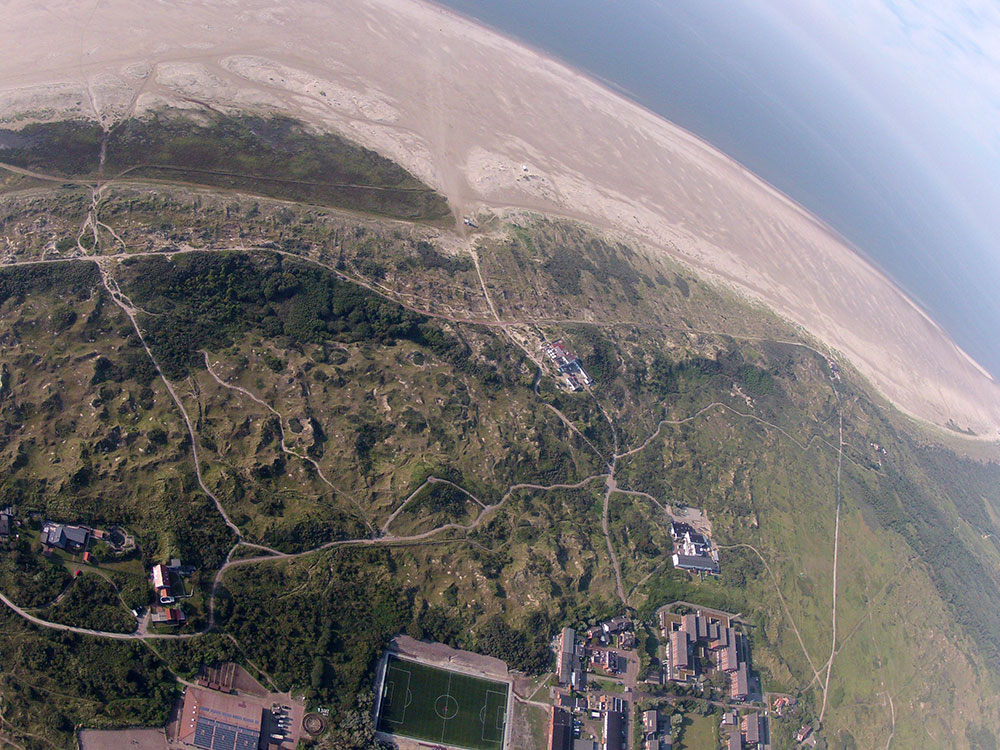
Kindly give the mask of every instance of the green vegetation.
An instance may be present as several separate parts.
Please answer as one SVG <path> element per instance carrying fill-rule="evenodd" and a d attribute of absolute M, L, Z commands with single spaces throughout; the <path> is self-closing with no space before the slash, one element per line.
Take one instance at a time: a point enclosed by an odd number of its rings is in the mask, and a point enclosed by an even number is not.
<path fill-rule="evenodd" d="M 378 724 L 379 730 L 401 736 L 433 741 L 478 750 L 493 750 L 504 745 L 508 685 L 400 659 L 390 656 L 387 664 Z"/>
<path fill-rule="evenodd" d="M 205 112 L 200 121 L 163 115 L 127 120 L 106 136 L 97 123 L 71 121 L 29 125 L 18 131 L 0 130 L 4 161 L 15 166 L 53 176 L 96 177 L 103 143 L 105 151 L 104 176 L 153 179 L 194 184 L 320 205 L 335 206 L 413 220 L 440 220 L 450 215 L 446 200 L 394 163 L 339 136 L 330 133 L 316 134 L 288 117 L 232 116 Z"/>
<path fill-rule="evenodd" d="M 22 607 L 38 607 L 52 602 L 70 582 L 70 576 L 59 558 L 48 559 L 41 556 L 25 538 L 11 543 L 11 547 L 0 554 L 0 589 Z"/>
<path fill-rule="evenodd" d="M 93 573 L 78 577 L 68 589 L 64 598 L 39 614 L 45 619 L 55 622 L 109 632 L 130 633 L 136 630 L 136 620 L 120 598 L 117 590 L 110 582 Z M 148 599 L 148 590 L 142 600 L 143 605 Z"/>
<path fill-rule="evenodd" d="M 823 728 L 831 746 L 884 747 L 890 729 L 883 698 L 896 699 L 895 744 L 917 747 L 947 736 L 960 747 L 985 748 L 999 718 L 995 701 L 1000 602 L 1000 470 L 995 460 L 972 461 L 922 442 L 849 371 L 834 383 L 822 353 L 769 339 L 796 340 L 776 317 L 732 299 L 665 260 L 598 237 L 579 225 L 522 217 L 515 223 L 488 222 L 476 249 L 491 299 L 508 325 L 478 324 L 492 319 L 469 255 L 434 240 L 433 230 L 255 198 L 142 180 L 194 180 L 164 166 L 188 167 L 217 126 L 232 140 L 206 162 L 266 134 L 271 141 L 254 167 L 273 180 L 283 155 L 312 147 L 294 125 L 220 121 L 185 134 L 170 122 L 131 124 L 110 141 L 106 175 L 137 167 L 105 188 L 97 215 L 105 225 L 83 243 L 104 257 L 103 271 L 132 303 L 145 341 L 193 425 L 203 479 L 248 542 L 296 553 L 351 539 L 358 543 L 233 567 L 222 579 L 213 634 L 188 640 L 125 644 L 79 638 L 29 626 L 6 609 L 0 613 L 4 731 L 25 747 L 70 747 L 73 726 L 160 723 L 177 674 L 189 679 L 202 663 L 231 658 L 268 674 L 281 689 L 301 690 L 336 717 L 320 747 L 371 748 L 372 667 L 390 637 L 400 632 L 494 655 L 528 674 L 551 669 L 548 639 L 563 624 L 583 626 L 625 610 L 644 620 L 661 604 L 680 598 L 743 613 L 764 685 L 797 694 L 802 717 L 817 717 L 823 697 L 814 672 L 829 659 L 834 522 L 840 419 L 843 423 L 837 643 Z M 190 630 L 206 624 L 208 588 L 235 539 L 195 476 L 188 426 L 128 319 L 108 293 L 96 263 L 80 260 L 0 270 L 0 366 L 0 492 L 20 515 L 129 528 L 139 545 L 131 560 L 108 557 L 70 585 L 66 565 L 41 558 L 30 534 L 0 554 L 0 591 L 50 619 L 123 632 L 134 626 L 126 609 L 149 595 L 146 572 L 153 562 L 179 557 L 199 570 L 190 580 Z M 60 186 L 47 195 L 7 192 L 0 201 L 0 224 L 18 261 L 74 252 L 89 200 L 84 190 Z M 722 577 L 701 581 L 666 563 L 668 509 L 704 508 L 722 552 Z M 597 379 L 592 394 L 559 391 L 545 368 L 535 390 L 537 345 L 562 337 Z M 87 176 L 90 137 L 82 129 L 53 171 Z M 27 131 L 12 155 L 41 170 L 49 136 Z M 617 443 L 616 492 L 608 501 L 608 538 L 601 529 L 606 472 Z M 354 168 L 400 187 L 409 179 L 359 158 Z M 705 745 L 708 725 L 690 713 L 684 744 Z M 154 174 L 128 159 L 144 147 L 159 166 Z M 608 540 L 618 559 L 627 605 L 618 599 Z M 791 723 L 776 725 L 775 747 L 788 746 Z M 232 559 L 267 554 L 245 546 Z M 311 168 L 291 157 L 289 170 Z M 58 670 L 75 670 L 65 686 Z"/>
<path fill-rule="evenodd" d="M 25 747 L 36 748 L 48 747 L 47 741 L 57 743 L 56 747 L 72 747 L 74 727 L 164 726 L 177 691 L 173 677 L 159 658 L 140 643 L 98 639 L 38 628 L 28 624 L 5 607 L 0 612 L 0 652 L 3 656 L 3 668 L 0 672 L 0 689 L 4 697 L 3 736 L 21 735 Z"/>

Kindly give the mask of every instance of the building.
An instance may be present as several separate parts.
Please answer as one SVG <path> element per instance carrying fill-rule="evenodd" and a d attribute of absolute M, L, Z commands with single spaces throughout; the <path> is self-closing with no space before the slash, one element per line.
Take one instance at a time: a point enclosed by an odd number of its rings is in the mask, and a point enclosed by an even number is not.
<path fill-rule="evenodd" d="M 152 574 L 153 587 L 156 592 L 157 600 L 162 604 L 170 604 L 174 601 L 170 591 L 170 577 L 168 568 L 162 564 L 158 564 L 153 567 Z"/>
<path fill-rule="evenodd" d="M 720 663 L 722 669 L 727 672 L 735 672 L 739 667 L 739 660 L 738 637 L 733 628 L 726 628 L 726 644 L 722 652 Z"/>
<path fill-rule="evenodd" d="M 730 675 L 730 695 L 733 700 L 745 700 L 749 694 L 749 677 L 746 662 L 740 664 L 739 668 Z"/>
<path fill-rule="evenodd" d="M 626 727 L 624 712 L 616 710 L 608 710 L 604 716 L 604 743 L 603 750 L 624 750 L 625 731 Z"/>
<path fill-rule="evenodd" d="M 687 634 L 690 640 L 694 641 L 698 639 L 696 637 L 697 629 L 698 615 L 691 613 L 683 615 L 682 620 L 681 630 Z"/>
<path fill-rule="evenodd" d="M 626 616 L 617 616 L 601 624 L 605 633 L 610 634 L 616 634 L 631 630 L 632 630 L 632 623 Z"/>
<path fill-rule="evenodd" d="M 684 554 L 675 552 L 672 557 L 673 564 L 675 568 L 707 573 L 715 575 L 720 574 L 719 566 L 715 559 L 709 556 L 697 556 Z"/>
<path fill-rule="evenodd" d="M 549 730 L 549 750 L 572 750 L 573 736 L 571 714 L 565 710 L 557 706 L 553 706 Z"/>
<path fill-rule="evenodd" d="M 225 694 L 188 686 L 179 718 L 177 740 L 184 745 L 205 750 L 257 750 L 260 745 L 264 714 L 260 706 L 249 703 L 239 696 Z"/>
<path fill-rule="evenodd" d="M 738 731 L 733 730 L 728 734 L 726 746 L 727 750 L 742 750 L 742 743 L 741 736 Z"/>
<path fill-rule="evenodd" d="M 712 623 L 709 628 L 709 648 L 714 651 L 727 647 L 729 640 L 729 634 L 733 628 L 723 627 L 718 623 Z"/>
<path fill-rule="evenodd" d="M 557 667 L 557 679 L 560 685 L 569 685 L 575 689 L 583 689 L 584 677 L 579 653 L 583 643 L 579 643 L 573 628 L 565 627 L 560 634 Z"/>
<path fill-rule="evenodd" d="M 595 740 L 587 739 L 574 739 L 572 750 L 598 750 L 598 744 Z"/>
<path fill-rule="evenodd" d="M 757 712 L 753 712 L 744 716 L 742 720 L 742 732 L 747 745 L 751 748 L 757 748 L 762 744 L 761 731 L 761 717 Z"/>
<path fill-rule="evenodd" d="M 688 633 L 683 630 L 678 631 L 672 631 L 670 635 L 671 657 L 671 666 L 674 671 L 681 669 L 690 669 Z"/>
<path fill-rule="evenodd" d="M 674 544 L 672 560 L 675 568 L 688 570 L 716 575 L 719 571 L 717 554 L 713 554 L 711 541 L 704 535 L 695 531 L 692 527 L 686 524 L 674 522 L 671 526 L 671 534 Z"/>
<path fill-rule="evenodd" d="M 0 539 L 5 540 L 11 535 L 13 524 L 11 515 L 5 512 L 0 514 Z"/>
<path fill-rule="evenodd" d="M 75 526 L 69 526 L 47 522 L 43 526 L 40 538 L 42 544 L 49 548 L 56 548 L 66 551 L 74 552 L 86 549 L 89 539 L 89 530 L 83 527 Z"/>
<path fill-rule="evenodd" d="M 650 709 L 643 712 L 642 721 L 643 719 L 643 730 L 645 734 L 656 733 L 658 730 L 658 715 L 656 709 Z"/>
<path fill-rule="evenodd" d="M 721 723 L 722 728 L 731 727 L 735 727 L 738 721 L 738 717 L 736 711 L 725 711 Z"/>
<path fill-rule="evenodd" d="M 151 609 L 151 621 L 153 624 L 176 625 L 181 625 L 187 620 L 182 611 L 178 608 L 153 606 Z"/>

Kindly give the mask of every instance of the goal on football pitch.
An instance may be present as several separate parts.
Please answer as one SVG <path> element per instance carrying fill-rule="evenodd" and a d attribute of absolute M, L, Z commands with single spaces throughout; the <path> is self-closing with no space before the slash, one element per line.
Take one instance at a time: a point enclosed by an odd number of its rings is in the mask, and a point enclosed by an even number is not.
<path fill-rule="evenodd" d="M 390 654 L 387 662 L 377 723 L 378 730 L 391 734 L 469 750 L 502 750 L 504 742 L 509 684 L 494 681 L 402 659 Z"/>

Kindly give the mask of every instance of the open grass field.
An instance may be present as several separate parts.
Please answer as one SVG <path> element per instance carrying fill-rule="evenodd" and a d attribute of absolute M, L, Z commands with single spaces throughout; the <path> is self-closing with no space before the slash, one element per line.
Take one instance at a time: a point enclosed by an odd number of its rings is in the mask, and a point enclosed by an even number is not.
<path fill-rule="evenodd" d="M 380 731 L 412 738 L 427 740 L 470 750 L 498 750 L 503 747 L 507 709 L 508 686 L 503 683 L 474 677 L 389 656 L 377 726 Z"/>
<path fill-rule="evenodd" d="M 703 716 L 695 714 L 688 714 L 685 718 L 683 736 L 679 747 L 685 750 L 716 750 L 719 746 L 719 735 L 718 720 L 716 716 Z"/>

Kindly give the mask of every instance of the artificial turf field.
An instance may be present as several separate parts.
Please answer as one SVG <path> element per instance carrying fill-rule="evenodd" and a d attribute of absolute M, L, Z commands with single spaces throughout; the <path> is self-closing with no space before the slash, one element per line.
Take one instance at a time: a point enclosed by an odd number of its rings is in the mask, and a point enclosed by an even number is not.
<path fill-rule="evenodd" d="M 507 708 L 508 684 L 493 681 L 401 659 L 391 654 L 387 663 L 377 727 L 381 732 L 473 750 L 500 750 L 503 746 Z"/>

